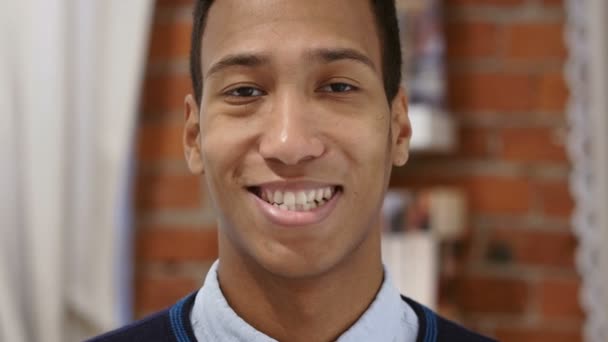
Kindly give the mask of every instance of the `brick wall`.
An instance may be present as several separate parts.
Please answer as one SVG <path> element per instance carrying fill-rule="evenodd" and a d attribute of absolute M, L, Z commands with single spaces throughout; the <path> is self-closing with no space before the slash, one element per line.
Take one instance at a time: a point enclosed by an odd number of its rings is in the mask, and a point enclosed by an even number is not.
<path fill-rule="evenodd" d="M 426 186 L 453 185 L 461 187 L 468 193 L 470 204 L 469 223 L 466 238 L 458 244 L 457 273 L 442 285 L 441 301 L 451 304 L 451 315 L 473 328 L 507 341 L 579 341 L 584 316 L 578 304 L 579 279 L 574 268 L 575 239 L 570 232 L 569 218 L 573 205 L 568 190 L 569 163 L 563 147 L 566 125 L 564 109 L 568 94 L 562 74 L 566 53 L 563 42 L 564 6 L 561 0 L 445 0 L 445 29 L 448 45 L 448 106 L 459 123 L 462 146 L 450 156 L 414 155 L 409 164 L 395 173 L 392 186 L 417 188 Z M 156 8 L 139 126 L 137 200 L 138 215 L 137 238 L 136 310 L 138 317 L 168 305 L 198 287 L 209 265 L 217 256 L 214 218 L 201 181 L 187 172 L 181 147 L 182 109 L 183 96 L 190 91 L 187 57 L 189 46 L 191 0 L 158 0 Z"/>

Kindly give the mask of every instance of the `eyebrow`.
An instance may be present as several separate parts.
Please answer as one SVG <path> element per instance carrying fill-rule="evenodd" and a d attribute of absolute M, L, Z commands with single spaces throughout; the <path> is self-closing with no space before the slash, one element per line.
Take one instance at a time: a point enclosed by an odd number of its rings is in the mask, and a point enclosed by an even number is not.
<path fill-rule="evenodd" d="M 343 60 L 351 60 L 362 64 L 376 71 L 376 68 L 371 59 L 364 54 L 354 49 L 348 48 L 321 48 L 311 50 L 305 53 L 307 59 L 319 61 L 326 64 Z M 258 67 L 270 63 L 271 58 L 267 55 L 251 53 L 241 53 L 226 56 L 211 66 L 205 78 L 208 78 L 214 74 L 231 67 L 242 66 L 252 68 Z"/>
<path fill-rule="evenodd" d="M 342 60 L 349 60 L 364 64 L 369 67 L 374 71 L 376 71 L 376 67 L 370 58 L 364 54 L 354 49 L 348 48 L 322 48 L 320 49 L 315 49 L 308 52 L 307 55 L 310 59 L 319 60 L 324 63 L 329 63 Z"/>
<path fill-rule="evenodd" d="M 231 67 L 239 66 L 243 66 L 252 68 L 262 66 L 260 65 L 268 64 L 270 60 L 268 56 L 256 54 L 249 54 L 245 53 L 243 54 L 235 54 L 226 56 L 214 64 L 209 70 L 205 78 L 207 78 L 214 74 Z"/>

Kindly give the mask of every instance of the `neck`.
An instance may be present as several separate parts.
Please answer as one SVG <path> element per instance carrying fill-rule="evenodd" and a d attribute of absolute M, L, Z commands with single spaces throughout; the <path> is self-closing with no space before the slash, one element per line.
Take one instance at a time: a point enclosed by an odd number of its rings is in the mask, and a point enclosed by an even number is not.
<path fill-rule="evenodd" d="M 302 341 L 333 341 L 357 321 L 374 299 L 382 284 L 383 278 L 383 271 L 380 254 L 380 240 L 379 231 L 374 230 L 364 242 L 342 261 L 321 275 L 295 279 L 282 277 L 266 271 L 263 267 L 234 251 L 220 240 L 220 262 L 218 272 L 218 279 L 223 293 L 231 307 L 239 316 L 256 329 L 277 340 Z"/>

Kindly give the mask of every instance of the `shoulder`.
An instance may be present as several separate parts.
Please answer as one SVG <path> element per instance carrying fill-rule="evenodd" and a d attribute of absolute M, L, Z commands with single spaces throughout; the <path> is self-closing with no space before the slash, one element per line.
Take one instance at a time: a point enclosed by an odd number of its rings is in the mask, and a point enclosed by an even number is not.
<path fill-rule="evenodd" d="M 190 310 L 193 304 L 196 292 L 179 301 L 178 303 L 171 307 L 128 325 L 118 329 L 93 338 L 84 342 L 181 342 L 196 341 L 193 334 L 189 319 Z"/>
<path fill-rule="evenodd" d="M 448 320 L 440 316 L 437 316 L 437 324 L 438 328 L 437 341 L 447 341 L 460 342 L 458 341 L 466 342 L 464 341 L 470 342 L 474 341 L 485 342 L 495 342 L 496 340 L 490 338 L 476 333 L 472 331 L 465 328 L 458 324 Z"/>
<path fill-rule="evenodd" d="M 495 340 L 476 333 L 456 323 L 442 317 L 423 305 L 409 298 L 402 296 L 402 300 L 408 303 L 416 313 L 419 323 L 419 332 L 416 342 L 440 342 L 444 341 L 457 342 L 495 342 Z"/>
<path fill-rule="evenodd" d="M 170 328 L 167 324 L 170 322 L 169 315 L 169 310 L 164 310 L 141 320 L 118 329 L 93 338 L 86 342 L 123 342 L 131 341 L 135 342 L 152 341 L 172 341 L 170 334 Z"/>

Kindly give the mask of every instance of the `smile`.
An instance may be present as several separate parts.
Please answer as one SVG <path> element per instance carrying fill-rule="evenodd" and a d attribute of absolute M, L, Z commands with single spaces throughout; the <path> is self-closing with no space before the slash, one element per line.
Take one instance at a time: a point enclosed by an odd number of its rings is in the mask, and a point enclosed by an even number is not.
<path fill-rule="evenodd" d="M 311 184 L 306 186 L 280 185 L 282 186 L 257 186 L 246 188 L 253 196 L 257 206 L 268 219 L 276 224 L 290 226 L 306 225 L 320 222 L 328 216 L 335 206 L 342 192 L 342 186 L 314 185 Z"/>

